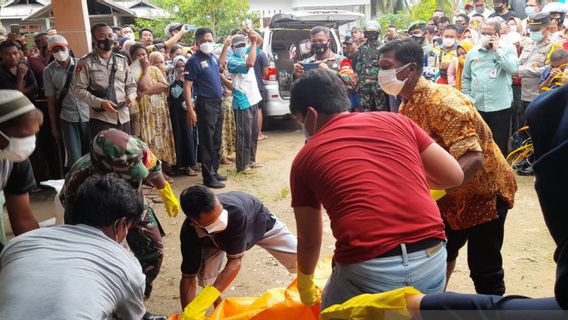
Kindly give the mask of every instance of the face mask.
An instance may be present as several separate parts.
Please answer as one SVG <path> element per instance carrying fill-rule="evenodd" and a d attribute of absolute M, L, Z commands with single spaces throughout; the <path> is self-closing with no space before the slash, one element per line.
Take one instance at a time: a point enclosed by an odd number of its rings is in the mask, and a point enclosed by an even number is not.
<path fill-rule="evenodd" d="M 326 43 L 322 44 L 318 43 L 319 44 L 312 44 L 312 46 L 311 47 L 313 52 L 317 55 L 321 55 L 325 53 L 328 49 L 328 44 Z"/>
<path fill-rule="evenodd" d="M 114 40 L 106 38 L 103 40 L 95 39 L 96 45 L 100 50 L 107 51 L 105 52 L 111 51 Z"/>
<path fill-rule="evenodd" d="M 483 6 L 476 6 L 475 9 L 476 13 L 481 14 L 485 13 L 484 12 L 485 7 Z"/>
<path fill-rule="evenodd" d="M 532 17 L 535 13 L 535 7 L 525 7 L 525 12 L 528 17 Z"/>
<path fill-rule="evenodd" d="M 207 55 L 211 53 L 213 50 L 213 46 L 215 45 L 211 42 L 203 42 L 199 47 L 200 51 Z"/>
<path fill-rule="evenodd" d="M 534 42 L 540 42 L 544 37 L 541 31 L 533 31 L 535 32 L 531 32 L 530 37 Z"/>
<path fill-rule="evenodd" d="M 481 35 L 480 38 L 480 42 L 482 47 L 488 49 L 489 49 L 489 43 L 491 39 L 489 36 L 485 35 Z"/>
<path fill-rule="evenodd" d="M 4 159 L 15 162 L 21 162 L 25 160 L 32 154 L 35 149 L 36 143 L 36 136 L 32 135 L 24 138 L 20 138 L 8 137 L 7 135 L 0 131 L 0 133 L 8 142 L 8 146 L 2 150 L 0 150 L 0 159 Z"/>
<path fill-rule="evenodd" d="M 246 47 L 241 47 L 243 48 L 238 48 L 234 49 L 234 52 L 237 57 L 244 58 L 246 54 Z"/>
<path fill-rule="evenodd" d="M 124 37 L 129 39 L 133 41 L 135 41 L 135 37 L 134 33 L 129 33 L 125 35 L 124 36 Z"/>
<path fill-rule="evenodd" d="M 504 11 L 504 7 L 495 7 L 494 9 L 496 13 L 500 13 Z"/>
<path fill-rule="evenodd" d="M 365 38 L 371 42 L 373 42 L 377 40 L 379 36 L 380 35 L 376 32 L 365 32 Z"/>
<path fill-rule="evenodd" d="M 180 97 L 183 92 L 183 88 L 180 86 L 176 86 L 178 85 L 171 87 L 171 95 L 176 99 Z"/>
<path fill-rule="evenodd" d="M 423 42 L 425 38 L 424 36 L 416 35 L 411 35 L 411 39 L 415 41 L 419 44 L 423 44 L 421 43 Z"/>
<path fill-rule="evenodd" d="M 453 47 L 455 45 L 456 41 L 455 39 L 451 38 L 443 38 L 443 43 L 444 47 Z"/>
<path fill-rule="evenodd" d="M 228 214 L 227 210 L 223 210 L 219 217 L 215 222 L 210 225 L 206 227 L 203 228 L 210 234 L 223 231 L 227 228 L 228 220 Z"/>
<path fill-rule="evenodd" d="M 509 26 L 510 32 L 517 32 L 517 26 L 515 25 L 511 25 Z"/>
<path fill-rule="evenodd" d="M 62 50 L 56 53 L 53 53 L 53 57 L 58 61 L 62 62 L 67 61 L 67 59 L 69 56 L 69 54 L 67 50 Z"/>
<path fill-rule="evenodd" d="M 378 74 L 378 81 L 379 85 L 384 92 L 392 96 L 396 96 L 400 93 L 403 88 L 405 84 L 407 79 L 403 81 L 398 79 L 395 75 L 411 64 L 409 63 L 397 69 L 380 70 Z"/>

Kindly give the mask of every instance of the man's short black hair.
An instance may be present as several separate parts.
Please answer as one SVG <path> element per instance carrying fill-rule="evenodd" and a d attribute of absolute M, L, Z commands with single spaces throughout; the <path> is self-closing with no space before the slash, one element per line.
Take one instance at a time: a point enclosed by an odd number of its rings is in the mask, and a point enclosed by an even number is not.
<path fill-rule="evenodd" d="M 84 224 L 99 228 L 113 225 L 118 220 L 125 218 L 130 222 L 135 223 L 141 220 L 144 209 L 143 199 L 138 191 L 115 173 L 103 175 L 96 174 L 90 177 L 83 182 L 79 188 L 71 209 L 72 223 L 77 224 Z"/>
<path fill-rule="evenodd" d="M 435 34 L 436 32 L 436 31 L 435 27 L 431 26 L 426 26 L 425 29 L 424 29 L 426 33 L 431 34 Z"/>
<path fill-rule="evenodd" d="M 444 29 L 444 31 L 448 30 L 452 30 L 457 31 L 455 32 L 459 35 L 460 33 L 457 26 L 453 24 L 451 24 L 447 26 Z"/>
<path fill-rule="evenodd" d="M 195 38 L 196 42 L 201 38 L 207 34 L 211 33 L 214 37 L 214 32 L 209 28 L 201 27 L 203 28 L 198 28 L 195 33 Z"/>
<path fill-rule="evenodd" d="M 180 195 L 180 204 L 183 211 L 189 219 L 198 220 L 202 212 L 209 212 L 215 209 L 217 199 L 214 193 L 206 187 L 202 185 L 194 185 L 182 191 Z"/>
<path fill-rule="evenodd" d="M 386 28 L 395 28 L 396 30 L 396 26 L 391 24 L 392 25 L 390 25 Z"/>
<path fill-rule="evenodd" d="M 451 23 L 450 19 L 448 17 L 444 16 L 442 17 L 440 17 L 438 21 L 438 24 L 443 23 Z"/>
<path fill-rule="evenodd" d="M 41 37 L 45 36 L 49 36 L 47 35 L 49 34 L 42 32 L 35 34 L 33 40 L 34 38 L 34 42 L 38 42 L 41 38 Z"/>
<path fill-rule="evenodd" d="M 123 30 L 122 29 L 122 27 L 118 26 L 112 26 L 113 33 L 114 32 Z"/>
<path fill-rule="evenodd" d="M 309 107 L 313 107 L 318 113 L 327 114 L 337 114 L 347 111 L 350 107 L 350 103 L 345 86 L 336 74 L 327 70 L 317 69 L 312 71 L 306 72 L 295 82 L 291 90 L 290 101 L 290 110 L 292 114 L 305 116 Z"/>
<path fill-rule="evenodd" d="M 170 48 L 169 53 L 171 55 L 176 51 L 180 49 L 181 49 L 183 48 L 179 45 L 174 45 Z"/>
<path fill-rule="evenodd" d="M 153 35 L 153 34 L 152 30 L 151 30 L 147 28 L 141 28 L 143 29 L 139 30 L 138 34 L 140 38 L 141 38 L 144 31 L 148 31 L 149 32 Z"/>
<path fill-rule="evenodd" d="M 413 63 L 416 65 L 418 74 L 421 75 L 422 73 L 424 57 L 424 53 L 422 47 L 415 41 L 411 39 L 402 39 L 398 40 L 395 40 L 387 43 L 380 48 L 379 49 L 379 55 L 381 55 L 392 51 L 396 60 L 402 65 L 405 65 L 409 63 Z"/>
<path fill-rule="evenodd" d="M 464 18 L 466 26 L 467 25 L 468 25 L 470 21 L 470 17 L 468 15 L 464 14 L 459 14 L 455 17 L 458 18 L 456 17 L 460 17 Z"/>
<path fill-rule="evenodd" d="M 23 49 L 22 48 L 21 43 L 11 40 L 7 40 L 5 41 L 0 43 L 0 52 L 1 54 L 4 50 L 5 49 L 13 47 L 15 47 L 19 50 Z"/>
<path fill-rule="evenodd" d="M 108 24 L 104 23 L 97 23 L 92 26 L 90 31 L 93 38 L 95 38 L 95 33 L 96 33 L 98 29 L 103 28 L 110 28 L 110 26 Z"/>

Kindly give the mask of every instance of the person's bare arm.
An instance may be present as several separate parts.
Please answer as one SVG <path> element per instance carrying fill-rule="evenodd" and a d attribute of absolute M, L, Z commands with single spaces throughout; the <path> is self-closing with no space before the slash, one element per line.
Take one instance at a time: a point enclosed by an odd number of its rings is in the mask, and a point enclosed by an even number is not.
<path fill-rule="evenodd" d="M 246 61 L 246 64 L 248 68 L 253 68 L 256 61 L 256 57 L 257 45 L 256 40 L 257 42 L 256 36 L 253 34 L 249 34 L 249 38 L 251 42 L 250 50 Z"/>
<path fill-rule="evenodd" d="M 142 74 L 139 79 L 137 83 L 137 88 L 139 93 L 145 93 L 151 87 L 150 84 L 150 70 L 149 66 L 150 66 L 148 59 L 144 56 L 145 57 L 139 58 L 142 71 Z"/>
<path fill-rule="evenodd" d="M 442 190 L 461 185 L 464 179 L 464 173 L 457 160 L 456 160 L 446 151 L 440 146 L 434 142 L 421 153 L 421 156 L 428 182 L 431 189 L 438 189 Z"/>
<path fill-rule="evenodd" d="M 242 264 L 242 257 L 238 258 L 229 258 L 223 270 L 219 274 L 216 280 L 213 285 L 215 287 L 221 292 L 227 289 L 237 276 L 241 268 Z"/>
<path fill-rule="evenodd" d="M 182 275 L 182 279 L 180 281 L 180 299 L 182 310 L 196 297 L 197 281 L 196 276 L 188 276 Z"/>
<path fill-rule="evenodd" d="M 197 123 L 197 116 L 194 108 L 195 108 L 192 98 L 192 86 L 193 82 L 185 79 L 184 84 L 184 92 L 183 90 L 184 98 L 185 103 L 186 101 L 187 111 L 188 121 L 191 126 L 195 127 Z"/>
<path fill-rule="evenodd" d="M 228 49 L 231 45 L 232 41 L 232 37 L 230 36 L 228 36 L 225 40 L 223 48 L 219 58 L 219 62 L 220 70 L 221 73 L 225 72 L 227 60 L 227 51 Z"/>
<path fill-rule="evenodd" d="M 232 90 L 232 81 L 227 78 L 224 74 L 221 74 L 221 80 L 223 84 L 228 90 Z"/>
<path fill-rule="evenodd" d="M 297 258 L 298 270 L 304 274 L 308 275 L 314 273 L 315 268 L 319 258 L 322 238 L 322 216 L 321 209 L 317 209 L 309 207 L 293 207 L 296 221 L 298 242 L 297 249 Z"/>
<path fill-rule="evenodd" d="M 457 160 L 463 171 L 464 177 L 462 185 L 468 182 L 479 170 L 483 168 L 484 163 L 483 156 L 481 152 L 473 151 L 469 151 Z M 454 189 L 458 187 L 457 185 Z"/>
<path fill-rule="evenodd" d="M 29 193 L 23 193 L 25 194 L 17 195 L 5 194 L 6 206 L 9 218 L 10 223 L 14 234 L 17 236 L 26 232 L 32 230 L 39 228 L 39 225 L 34 215 L 33 214 L 29 199 Z"/>
<path fill-rule="evenodd" d="M 179 32 L 174 35 L 169 39 L 164 42 L 165 46 L 168 48 L 170 48 L 177 44 L 181 39 L 188 31 L 185 27 L 184 25 Z"/>
<path fill-rule="evenodd" d="M 140 96 L 147 95 L 149 95 L 161 93 L 167 91 L 168 87 L 168 85 L 163 83 L 159 83 L 157 84 L 152 86 L 147 89 L 146 91 L 140 92 Z"/>

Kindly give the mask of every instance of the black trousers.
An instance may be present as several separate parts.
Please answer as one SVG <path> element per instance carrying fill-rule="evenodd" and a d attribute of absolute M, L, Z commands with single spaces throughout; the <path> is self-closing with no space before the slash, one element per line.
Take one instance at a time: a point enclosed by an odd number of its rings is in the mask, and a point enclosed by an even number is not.
<path fill-rule="evenodd" d="M 217 172 L 219 168 L 220 158 L 220 153 L 222 138 L 222 131 L 224 116 L 221 104 L 222 100 L 218 99 L 214 99 L 198 98 L 196 103 L 197 125 L 199 139 L 198 152 L 198 156 L 202 166 L 203 183 L 209 183 L 217 180 Z"/>
<path fill-rule="evenodd" d="M 502 295 L 505 293 L 504 272 L 502 265 L 502 259 L 501 250 L 503 242 L 504 232 L 504 225 L 508 209 L 506 203 L 497 196 L 497 210 L 500 218 L 474 227 L 460 230 L 452 230 L 447 223 L 445 231 L 448 239 L 447 245 L 448 261 L 455 261 L 461 248 L 468 242 L 468 264 L 470 271 L 470 276 L 474 283 L 477 293 L 484 294 Z"/>
<path fill-rule="evenodd" d="M 483 119 L 487 123 L 491 130 L 493 134 L 493 139 L 500 149 L 502 154 L 506 157 L 508 154 L 508 147 L 510 135 L 511 119 L 511 108 L 506 109 L 492 112 L 479 112 Z"/>
<path fill-rule="evenodd" d="M 116 123 L 118 124 L 114 124 L 99 120 L 95 119 L 90 119 L 89 122 L 89 126 L 90 138 L 91 142 L 92 140 L 96 135 L 102 131 L 114 128 L 122 131 L 130 135 L 131 134 L 131 129 L 130 122 L 127 122 L 122 124 Z"/>

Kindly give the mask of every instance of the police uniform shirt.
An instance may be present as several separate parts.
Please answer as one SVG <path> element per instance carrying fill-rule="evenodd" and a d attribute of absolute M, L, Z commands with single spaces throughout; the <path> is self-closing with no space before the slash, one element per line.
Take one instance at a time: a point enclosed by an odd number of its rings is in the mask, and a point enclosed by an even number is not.
<path fill-rule="evenodd" d="M 222 100 L 223 94 L 223 87 L 221 83 L 219 63 L 217 59 L 213 54 L 207 55 L 200 51 L 199 51 L 191 57 L 187 62 L 185 66 L 184 75 L 185 80 L 193 82 L 193 95 L 199 98 L 216 99 Z"/>
<path fill-rule="evenodd" d="M 90 106 L 90 118 L 113 124 L 130 122 L 130 114 L 128 108 L 124 107 L 118 110 L 118 113 L 104 111 L 100 111 L 103 99 L 94 96 L 94 95 L 87 90 L 105 91 L 109 85 L 110 76 L 113 66 L 113 57 L 111 56 L 108 60 L 102 58 L 94 51 L 93 51 L 80 59 L 77 66 L 73 84 L 71 89 L 76 98 L 86 103 Z M 137 92 L 137 86 L 130 72 L 127 57 L 114 53 L 112 54 L 116 59 L 116 71 L 114 84 L 117 102 L 123 102 L 128 98 L 132 101 L 136 100 Z"/>
<path fill-rule="evenodd" d="M 212 248 L 225 251 L 228 258 L 238 258 L 243 256 L 245 252 L 251 248 L 259 241 L 263 239 L 265 233 L 273 228 L 276 220 L 268 208 L 266 208 L 260 200 L 253 196 L 242 192 L 229 192 L 218 194 L 217 196 L 224 209 L 228 211 L 228 219 L 227 228 L 223 231 L 209 235 L 205 230 L 191 225 L 189 219 L 186 219 L 182 226 L 180 234 L 182 257 L 182 263 L 181 270 L 183 274 L 194 275 L 199 271 L 202 261 L 202 250 L 206 248 Z"/>

